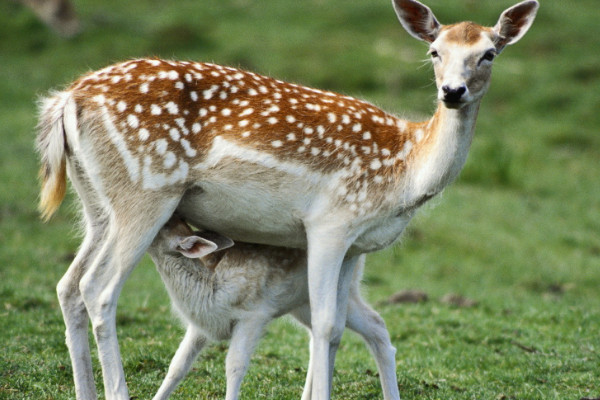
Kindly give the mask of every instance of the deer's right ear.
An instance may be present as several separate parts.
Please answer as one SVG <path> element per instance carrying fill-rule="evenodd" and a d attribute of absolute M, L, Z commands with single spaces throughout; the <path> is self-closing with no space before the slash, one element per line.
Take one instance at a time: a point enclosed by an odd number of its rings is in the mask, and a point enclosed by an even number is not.
<path fill-rule="evenodd" d="M 211 241 L 198 236 L 189 236 L 181 239 L 176 243 L 175 250 L 177 251 L 186 257 L 191 258 L 200 258 L 205 256 L 217 250 L 219 245 Z"/>
<path fill-rule="evenodd" d="M 436 40 L 440 30 L 441 24 L 437 20 L 430 8 L 415 0 L 393 0 L 393 6 L 400 22 L 407 32 L 416 38 L 430 43 Z"/>

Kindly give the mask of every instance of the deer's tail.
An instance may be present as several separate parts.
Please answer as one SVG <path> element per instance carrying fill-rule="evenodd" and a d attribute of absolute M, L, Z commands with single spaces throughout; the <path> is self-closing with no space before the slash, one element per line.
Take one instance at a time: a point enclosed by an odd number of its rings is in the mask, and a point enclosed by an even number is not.
<path fill-rule="evenodd" d="M 36 147 L 41 159 L 40 176 L 41 186 L 39 208 L 42 218 L 45 222 L 55 213 L 64 199 L 67 185 L 66 180 L 66 158 L 68 149 L 66 135 L 66 129 L 76 129 L 76 110 L 75 103 L 71 96 L 70 92 L 59 92 L 41 100 Z"/>

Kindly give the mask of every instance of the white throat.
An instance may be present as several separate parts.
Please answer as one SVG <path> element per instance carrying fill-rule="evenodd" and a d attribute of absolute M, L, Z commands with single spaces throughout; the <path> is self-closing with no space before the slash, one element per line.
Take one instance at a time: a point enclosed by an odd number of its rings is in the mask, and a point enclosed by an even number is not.
<path fill-rule="evenodd" d="M 409 181 L 405 189 L 408 199 L 416 199 L 425 196 L 432 196 L 440 192 L 457 177 L 465 163 L 472 140 L 479 107 L 479 101 L 458 109 L 448 109 L 441 102 L 435 114 L 429 122 L 430 131 L 424 145 L 415 156 L 413 167 L 409 174 Z"/>

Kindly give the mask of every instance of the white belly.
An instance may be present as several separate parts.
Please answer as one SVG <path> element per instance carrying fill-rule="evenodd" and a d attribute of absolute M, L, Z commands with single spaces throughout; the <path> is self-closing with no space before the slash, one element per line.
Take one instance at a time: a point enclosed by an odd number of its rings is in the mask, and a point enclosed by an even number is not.
<path fill-rule="evenodd" d="M 202 182 L 198 187 L 188 192 L 183 198 L 177 210 L 187 220 L 199 228 L 215 231 L 231 238 L 235 241 L 240 241 L 289 247 L 302 248 L 306 247 L 306 236 L 303 223 L 306 207 L 302 199 L 305 195 L 301 193 L 295 193 L 289 188 L 281 188 L 282 192 L 272 193 L 252 182 L 237 182 L 233 184 L 228 184 L 209 182 Z"/>

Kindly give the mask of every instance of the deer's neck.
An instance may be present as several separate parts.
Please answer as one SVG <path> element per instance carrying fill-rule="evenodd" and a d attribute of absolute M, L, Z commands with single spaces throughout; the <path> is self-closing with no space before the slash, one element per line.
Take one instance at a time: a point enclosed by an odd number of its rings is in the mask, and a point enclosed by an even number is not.
<path fill-rule="evenodd" d="M 406 188 L 411 195 L 417 198 L 428 198 L 438 193 L 456 178 L 464 165 L 473 138 L 476 120 L 480 104 L 478 102 L 459 109 L 450 109 L 440 103 L 433 117 L 428 121 L 424 122 L 426 135 L 421 146 L 416 149 L 413 160 L 412 167 L 409 173 L 409 181 Z"/>

